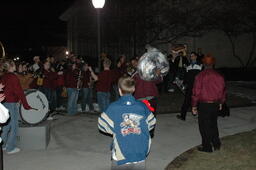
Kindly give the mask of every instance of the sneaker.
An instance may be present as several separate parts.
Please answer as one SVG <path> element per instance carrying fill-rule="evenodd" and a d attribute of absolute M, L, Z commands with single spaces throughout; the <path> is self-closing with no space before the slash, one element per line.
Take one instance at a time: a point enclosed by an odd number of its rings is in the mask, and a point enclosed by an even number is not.
<path fill-rule="evenodd" d="M 89 111 L 89 106 L 86 104 L 85 112 L 89 112 L 90 110 Z"/>
<path fill-rule="evenodd" d="M 82 112 L 81 104 L 77 104 L 77 110 L 78 112 Z"/>
<path fill-rule="evenodd" d="M 67 109 L 63 106 L 59 107 L 60 110 L 64 110 Z"/>
<path fill-rule="evenodd" d="M 60 108 L 59 107 L 54 110 L 59 111 L 60 111 Z"/>
<path fill-rule="evenodd" d="M 20 149 L 16 147 L 16 148 L 11 151 L 7 152 L 7 154 L 14 154 L 20 152 Z"/>
<path fill-rule="evenodd" d="M 51 121 L 55 119 L 51 116 L 50 116 L 46 119 L 50 121 Z"/>
<path fill-rule="evenodd" d="M 175 91 L 174 89 L 168 89 L 168 92 L 172 92 L 171 93 Z"/>
<path fill-rule="evenodd" d="M 100 109 L 98 103 L 93 103 L 94 110 L 98 112 L 100 112 Z"/>
<path fill-rule="evenodd" d="M 89 110 L 90 113 L 97 113 L 97 111 L 96 111 L 92 109 L 93 110 Z"/>

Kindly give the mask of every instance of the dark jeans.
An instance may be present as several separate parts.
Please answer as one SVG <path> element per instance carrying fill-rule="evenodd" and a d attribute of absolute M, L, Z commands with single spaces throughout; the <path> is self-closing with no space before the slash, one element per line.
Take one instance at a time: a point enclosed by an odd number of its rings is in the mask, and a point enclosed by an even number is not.
<path fill-rule="evenodd" d="M 63 89 L 63 87 L 57 87 L 56 92 L 56 107 L 59 108 L 59 107 L 64 106 L 64 100 L 62 96 L 61 96 Z"/>
<path fill-rule="evenodd" d="M 44 94 L 46 97 L 48 101 L 49 105 L 49 107 L 51 111 L 55 109 L 54 97 L 55 97 L 53 93 L 53 90 L 49 88 L 41 87 L 39 89 L 43 94 L 44 92 Z"/>
<path fill-rule="evenodd" d="M 2 144 L 0 144 L 0 170 L 3 170 L 3 157 Z"/>
<path fill-rule="evenodd" d="M 112 87 L 113 99 L 113 101 L 117 101 L 119 98 L 120 97 L 118 89 L 118 85 L 116 84 L 115 83 Z"/>
<path fill-rule="evenodd" d="M 57 95 L 56 90 L 52 90 L 52 96 L 51 103 L 50 107 L 52 111 L 56 110 L 57 104 Z"/>
<path fill-rule="evenodd" d="M 185 119 L 186 117 L 187 112 L 191 105 L 191 99 L 192 93 L 192 89 L 187 89 L 185 93 L 185 97 L 181 108 L 181 117 Z"/>
<path fill-rule="evenodd" d="M 81 90 L 83 94 L 82 99 L 83 99 L 81 104 L 82 108 L 82 111 L 85 111 L 86 109 L 86 103 L 89 107 L 90 112 L 91 111 L 95 110 L 94 109 L 92 102 L 92 92 L 93 94 L 92 88 L 82 88 Z"/>
<path fill-rule="evenodd" d="M 100 112 L 104 112 L 106 110 L 110 103 L 110 93 L 108 92 L 97 92 L 97 101 L 99 105 L 100 111 Z"/>
<path fill-rule="evenodd" d="M 217 147 L 221 145 L 221 142 L 220 142 L 218 129 L 217 120 L 219 108 L 219 104 L 215 103 L 200 103 L 198 109 L 198 118 L 199 128 L 202 139 L 202 145 L 205 150 L 212 150 L 212 146 L 215 147 Z"/>
<path fill-rule="evenodd" d="M 180 80 L 184 80 L 185 72 L 186 72 L 185 68 L 178 68 L 176 72 L 176 78 L 177 76 Z"/>
<path fill-rule="evenodd" d="M 157 98 L 152 98 L 154 99 L 149 100 L 149 102 L 151 106 L 152 107 L 156 110 L 153 112 L 152 112 L 156 118 L 157 110 Z M 154 138 L 155 128 L 151 130 L 150 133 L 151 138 Z"/>
<path fill-rule="evenodd" d="M 153 107 L 155 109 L 153 113 L 156 117 L 157 109 L 157 98 L 152 98 L 154 99 L 148 100 L 152 108 Z"/>

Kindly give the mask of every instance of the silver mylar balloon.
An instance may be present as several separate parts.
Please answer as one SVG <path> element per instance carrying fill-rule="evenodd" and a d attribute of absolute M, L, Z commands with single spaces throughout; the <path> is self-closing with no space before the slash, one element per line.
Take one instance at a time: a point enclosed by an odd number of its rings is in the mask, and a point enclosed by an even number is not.
<path fill-rule="evenodd" d="M 160 69 L 160 75 L 163 76 L 167 75 L 169 70 L 169 63 L 165 55 L 155 48 L 150 47 L 146 53 L 144 54 L 143 55 L 138 62 L 138 65 L 137 70 L 141 79 L 148 81 L 151 81 L 159 79 L 159 75 L 156 73 L 158 69 L 159 71 Z"/>

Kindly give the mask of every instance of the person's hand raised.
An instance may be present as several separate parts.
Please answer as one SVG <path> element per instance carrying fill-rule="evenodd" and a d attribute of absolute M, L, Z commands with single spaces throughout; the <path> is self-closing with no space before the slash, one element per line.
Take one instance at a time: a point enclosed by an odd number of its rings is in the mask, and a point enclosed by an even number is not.
<path fill-rule="evenodd" d="M 5 95 L 4 94 L 0 94 L 0 102 L 1 102 L 5 99 Z"/>
<path fill-rule="evenodd" d="M 198 113 L 197 107 L 192 107 L 192 113 L 193 115 L 197 115 Z"/>
<path fill-rule="evenodd" d="M 90 72 L 93 72 L 92 67 L 90 65 L 88 68 Z"/>
<path fill-rule="evenodd" d="M 1 83 L 0 84 L 0 91 L 3 91 L 3 88 L 6 86 Z"/>

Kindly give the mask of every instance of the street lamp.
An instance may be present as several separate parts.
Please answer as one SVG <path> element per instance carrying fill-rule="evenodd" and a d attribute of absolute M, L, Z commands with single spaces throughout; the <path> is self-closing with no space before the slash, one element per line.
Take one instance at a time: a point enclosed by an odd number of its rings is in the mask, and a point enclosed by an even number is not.
<path fill-rule="evenodd" d="M 105 0 L 92 0 L 92 1 L 94 8 L 103 8 L 105 4 Z"/>
<path fill-rule="evenodd" d="M 101 50 L 101 34 L 100 27 L 101 29 L 100 24 L 100 9 L 102 9 L 103 8 L 105 4 L 105 0 L 92 0 L 92 5 L 93 3 L 94 8 L 96 8 L 97 12 L 97 43 L 98 59 L 98 69 L 100 72 L 101 66 L 101 60 L 100 56 Z"/>

